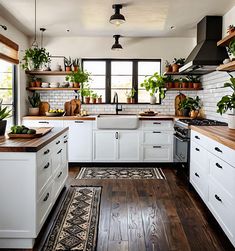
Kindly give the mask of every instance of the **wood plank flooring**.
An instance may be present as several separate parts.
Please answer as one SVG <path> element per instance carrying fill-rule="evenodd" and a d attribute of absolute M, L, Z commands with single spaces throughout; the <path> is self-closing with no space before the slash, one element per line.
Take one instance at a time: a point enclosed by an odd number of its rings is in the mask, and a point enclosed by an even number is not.
<path fill-rule="evenodd" d="M 75 180 L 74 178 L 78 172 L 78 168 L 74 167 L 70 169 L 70 177 L 69 182 L 74 185 L 98 186 L 102 186 L 101 203 L 98 236 L 97 251 L 235 251 L 231 244 L 194 190 L 190 190 L 187 183 L 171 169 L 163 169 L 168 180 Z M 55 207 L 40 235 L 35 246 L 35 250 L 40 250 L 46 236 L 53 221 L 57 207 Z"/>

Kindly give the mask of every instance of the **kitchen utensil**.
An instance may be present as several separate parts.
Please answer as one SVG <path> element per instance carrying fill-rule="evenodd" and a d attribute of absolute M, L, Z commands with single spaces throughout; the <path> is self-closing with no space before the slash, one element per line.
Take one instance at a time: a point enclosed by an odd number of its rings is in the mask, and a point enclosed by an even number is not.
<path fill-rule="evenodd" d="M 41 116 L 45 116 L 46 114 L 46 112 L 48 112 L 50 108 L 50 106 L 48 102 L 41 102 L 39 106 L 39 115 Z"/>

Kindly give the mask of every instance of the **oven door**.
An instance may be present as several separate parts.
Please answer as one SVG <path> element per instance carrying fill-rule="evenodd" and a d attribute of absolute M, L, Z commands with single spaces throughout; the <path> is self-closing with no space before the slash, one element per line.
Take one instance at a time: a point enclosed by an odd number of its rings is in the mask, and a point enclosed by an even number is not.
<path fill-rule="evenodd" d="M 174 148 L 173 146 L 174 152 L 174 162 L 187 163 L 188 161 L 188 155 L 189 145 L 190 139 L 186 138 L 184 138 L 176 133 L 174 135 Z"/>

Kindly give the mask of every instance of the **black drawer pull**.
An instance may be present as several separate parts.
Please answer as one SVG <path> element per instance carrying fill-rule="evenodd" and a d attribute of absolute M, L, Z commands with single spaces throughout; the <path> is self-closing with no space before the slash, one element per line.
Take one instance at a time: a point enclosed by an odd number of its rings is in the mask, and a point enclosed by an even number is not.
<path fill-rule="evenodd" d="M 219 152 L 222 153 L 222 150 L 220 148 L 216 147 L 214 149 Z"/>
<path fill-rule="evenodd" d="M 200 137 L 199 136 L 195 136 L 195 138 L 200 140 Z"/>
<path fill-rule="evenodd" d="M 48 192 L 43 200 L 45 203 L 48 199 L 50 194 Z"/>
<path fill-rule="evenodd" d="M 162 132 L 158 131 L 153 131 L 153 133 L 157 133 L 160 134 Z"/>
<path fill-rule="evenodd" d="M 195 173 L 195 177 L 196 175 L 199 179 L 200 177 L 198 173 L 197 173 Z"/>
<path fill-rule="evenodd" d="M 60 142 L 60 141 L 59 139 L 56 143 L 57 146 Z"/>
<path fill-rule="evenodd" d="M 160 122 L 153 122 L 154 125 L 160 125 L 162 123 Z"/>
<path fill-rule="evenodd" d="M 118 132 L 115 132 L 115 139 L 116 139 L 120 138 L 117 136 L 119 135 Z"/>
<path fill-rule="evenodd" d="M 61 176 L 63 172 L 61 171 L 57 177 L 57 178 L 61 178 L 59 177 Z"/>
<path fill-rule="evenodd" d="M 67 143 L 68 141 L 69 140 L 65 140 L 64 143 Z"/>
<path fill-rule="evenodd" d="M 218 163 L 216 163 L 216 166 L 221 169 L 223 169 L 223 167 Z"/>
<path fill-rule="evenodd" d="M 75 121 L 75 123 L 80 123 L 80 124 L 85 122 L 83 121 Z"/>
<path fill-rule="evenodd" d="M 153 146 L 153 148 L 161 148 L 161 146 Z"/>
<path fill-rule="evenodd" d="M 44 169 L 47 169 L 50 165 L 49 161 L 44 167 Z"/>
<path fill-rule="evenodd" d="M 49 122 L 47 121 L 40 121 L 37 123 L 45 124 L 49 124 Z"/>
<path fill-rule="evenodd" d="M 61 149 L 56 153 L 59 154 L 62 152 L 62 149 Z"/>
<path fill-rule="evenodd" d="M 63 138 L 66 138 L 68 136 L 66 135 L 65 134 Z"/>
<path fill-rule="evenodd" d="M 44 155 L 48 154 L 50 151 L 48 148 L 44 153 Z"/>
<path fill-rule="evenodd" d="M 195 150 L 199 152 L 201 150 L 199 148 L 195 148 Z"/>
<path fill-rule="evenodd" d="M 222 200 L 219 196 L 215 194 L 216 201 L 217 200 L 219 201 L 222 202 Z"/>

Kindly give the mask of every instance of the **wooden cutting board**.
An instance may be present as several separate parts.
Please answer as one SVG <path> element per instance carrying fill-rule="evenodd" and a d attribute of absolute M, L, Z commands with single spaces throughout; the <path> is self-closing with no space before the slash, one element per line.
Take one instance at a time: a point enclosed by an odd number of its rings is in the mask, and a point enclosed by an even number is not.
<path fill-rule="evenodd" d="M 184 94 L 180 93 L 175 97 L 175 115 L 178 116 L 182 116 L 182 111 L 179 110 L 179 104 L 180 104 L 182 100 L 186 99 L 186 96 Z"/>
<path fill-rule="evenodd" d="M 42 128 L 38 127 L 40 128 L 31 128 L 29 129 L 34 129 L 36 130 L 36 134 L 18 134 L 8 133 L 8 137 L 13 139 L 14 138 L 21 138 L 28 139 L 37 138 L 41 137 L 50 132 L 53 128 L 54 127 L 40 127 Z"/>
<path fill-rule="evenodd" d="M 70 102 L 71 110 L 71 114 L 69 115 L 73 116 L 77 116 L 75 115 L 80 114 L 81 106 L 81 101 L 78 99 L 72 99 Z"/>
<path fill-rule="evenodd" d="M 66 102 L 65 101 L 64 106 L 65 116 L 70 116 L 71 114 L 71 108 L 70 101 Z"/>
<path fill-rule="evenodd" d="M 39 115 L 41 116 L 45 116 L 46 115 L 46 111 L 47 113 L 50 109 L 50 106 L 48 102 L 41 102 L 39 106 Z"/>

